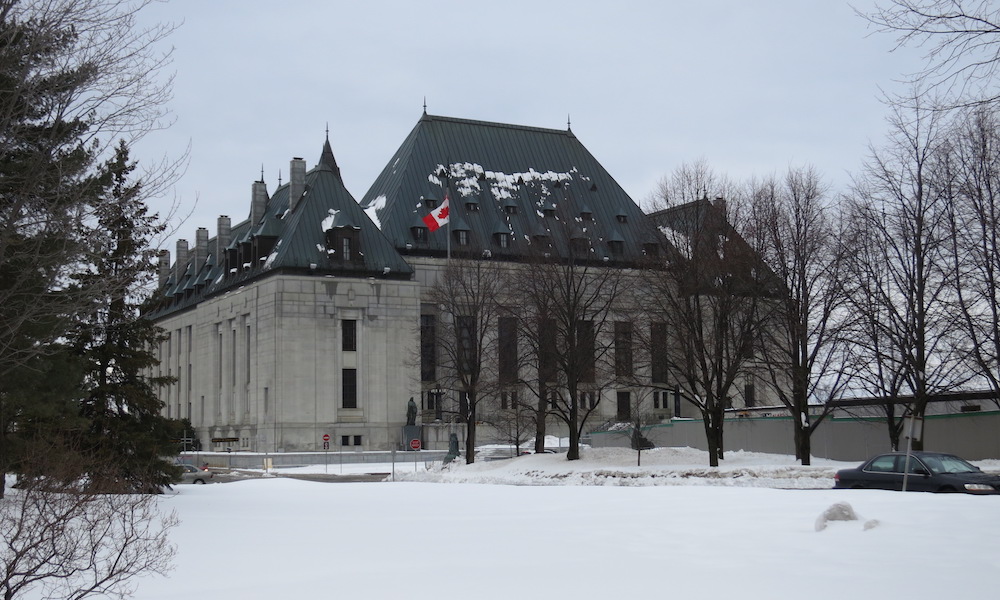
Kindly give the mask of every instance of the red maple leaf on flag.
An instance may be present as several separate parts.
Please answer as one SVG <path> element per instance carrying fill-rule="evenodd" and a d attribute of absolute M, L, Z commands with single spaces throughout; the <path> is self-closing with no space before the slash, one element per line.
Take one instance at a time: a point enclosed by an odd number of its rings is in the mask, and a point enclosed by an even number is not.
<path fill-rule="evenodd" d="M 446 221 L 449 217 L 450 208 L 447 204 L 442 207 L 437 216 L 439 221 Z"/>

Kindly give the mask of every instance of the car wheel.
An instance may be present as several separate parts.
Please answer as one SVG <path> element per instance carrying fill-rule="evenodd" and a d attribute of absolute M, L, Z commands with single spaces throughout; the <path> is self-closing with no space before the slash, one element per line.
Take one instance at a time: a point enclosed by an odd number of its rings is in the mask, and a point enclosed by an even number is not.
<path fill-rule="evenodd" d="M 206 482 L 202 479 L 197 479 L 193 482 L 196 484 L 205 484 Z"/>

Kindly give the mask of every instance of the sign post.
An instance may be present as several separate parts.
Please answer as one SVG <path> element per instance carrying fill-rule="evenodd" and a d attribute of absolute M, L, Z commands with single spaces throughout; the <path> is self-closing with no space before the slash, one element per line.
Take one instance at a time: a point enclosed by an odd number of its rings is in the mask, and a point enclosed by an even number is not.
<path fill-rule="evenodd" d="M 323 439 L 324 457 L 324 472 L 328 474 L 328 455 L 330 435 L 328 434 L 323 434 L 322 439 Z"/>

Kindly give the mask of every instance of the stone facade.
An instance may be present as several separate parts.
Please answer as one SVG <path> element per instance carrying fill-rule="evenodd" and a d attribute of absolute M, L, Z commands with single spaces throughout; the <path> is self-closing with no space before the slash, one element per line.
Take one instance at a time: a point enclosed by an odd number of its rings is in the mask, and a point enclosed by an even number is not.
<path fill-rule="evenodd" d="M 415 323 L 419 322 L 419 292 L 416 282 L 328 277 L 278 276 L 256 282 L 202 302 L 185 311 L 170 315 L 158 321 L 170 337 L 160 345 L 161 373 L 177 377 L 176 383 L 161 390 L 167 416 L 190 419 L 203 448 L 261 451 L 323 450 L 323 435 L 329 435 L 331 448 L 392 449 L 398 442 L 393 435 L 405 421 L 407 399 L 419 394 L 412 350 L 417 344 Z M 349 369 L 356 371 L 355 400 L 345 402 L 345 376 Z M 354 327 L 355 350 L 345 350 L 344 327 Z M 239 438 L 214 444 L 212 439 Z"/>

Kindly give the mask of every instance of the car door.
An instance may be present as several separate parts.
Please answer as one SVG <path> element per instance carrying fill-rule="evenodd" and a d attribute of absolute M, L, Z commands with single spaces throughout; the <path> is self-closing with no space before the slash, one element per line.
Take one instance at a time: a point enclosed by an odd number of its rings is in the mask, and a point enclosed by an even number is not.
<path fill-rule="evenodd" d="M 892 490 L 902 490 L 902 463 L 897 464 L 898 455 L 881 455 L 871 460 L 863 469 L 864 477 L 864 486 L 870 488 Z"/>

